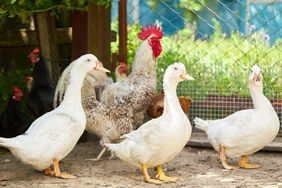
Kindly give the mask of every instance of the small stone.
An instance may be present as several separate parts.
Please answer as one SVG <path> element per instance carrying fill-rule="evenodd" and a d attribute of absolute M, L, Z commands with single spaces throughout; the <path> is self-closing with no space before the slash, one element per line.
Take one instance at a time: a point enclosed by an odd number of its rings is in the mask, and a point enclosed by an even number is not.
<path fill-rule="evenodd" d="M 168 166 L 166 167 L 166 171 L 175 171 L 176 169 L 174 168 L 176 167 Z"/>

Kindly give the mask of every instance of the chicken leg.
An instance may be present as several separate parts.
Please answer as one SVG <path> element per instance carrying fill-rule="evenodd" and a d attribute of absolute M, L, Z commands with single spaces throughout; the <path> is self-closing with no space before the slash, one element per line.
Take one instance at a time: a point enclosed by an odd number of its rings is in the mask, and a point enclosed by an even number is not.
<path fill-rule="evenodd" d="M 226 148 L 224 146 L 220 145 L 219 144 L 220 148 L 220 160 L 225 169 L 234 169 L 239 167 L 228 165 L 226 161 L 225 150 Z"/>
<path fill-rule="evenodd" d="M 247 163 L 247 159 L 246 155 L 242 155 L 242 157 L 240 163 L 239 162 L 240 167 L 245 168 L 251 168 L 249 169 L 254 168 L 258 168 L 262 166 L 259 164 L 249 164 Z"/>
<path fill-rule="evenodd" d="M 159 180 L 171 182 L 174 182 L 178 180 L 180 178 L 176 177 L 169 177 L 165 175 L 162 169 L 161 165 L 157 165 L 157 170 L 158 172 L 156 176 Z"/>
<path fill-rule="evenodd" d="M 53 162 L 55 174 L 53 174 L 57 177 L 63 178 L 66 179 L 73 179 L 77 177 L 66 173 L 61 172 L 59 168 L 59 161 L 56 159 L 54 159 Z"/>
<path fill-rule="evenodd" d="M 152 179 L 150 177 L 147 170 L 147 165 L 145 164 L 143 164 L 141 165 L 142 169 L 145 179 L 148 183 L 161 184 L 162 182 L 158 180 Z"/>
<path fill-rule="evenodd" d="M 91 159 L 86 159 L 92 161 L 97 161 L 101 160 L 102 157 L 105 152 L 106 152 L 107 148 L 105 145 L 99 155 L 95 158 Z"/>

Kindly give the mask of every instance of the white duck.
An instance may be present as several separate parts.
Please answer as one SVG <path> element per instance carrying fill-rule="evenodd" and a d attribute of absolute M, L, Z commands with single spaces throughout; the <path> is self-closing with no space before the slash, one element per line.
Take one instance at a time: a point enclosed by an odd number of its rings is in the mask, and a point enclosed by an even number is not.
<path fill-rule="evenodd" d="M 88 54 L 82 56 L 74 62 L 70 75 L 70 83 L 66 91 L 63 102 L 55 109 L 47 113 L 35 120 L 24 134 L 13 138 L 0 138 L 0 145 L 9 149 L 13 154 L 17 158 L 25 164 L 29 165 L 38 170 L 45 170 L 45 173 L 57 176 L 63 178 L 75 178 L 75 176 L 65 173 L 60 172 L 59 165 L 59 161 L 64 158 L 67 154 L 71 152 L 84 130 L 86 123 L 86 119 L 81 102 L 81 92 L 80 92 L 84 78 L 88 72 L 94 69 L 104 71 L 109 71 L 100 67 L 97 59 L 94 55 Z M 54 164 L 54 171 L 51 171 L 50 165 Z"/>
<path fill-rule="evenodd" d="M 189 121 L 182 109 L 177 98 L 176 89 L 178 83 L 184 80 L 195 80 L 186 73 L 185 66 L 181 63 L 174 63 L 168 67 L 164 75 L 163 86 L 165 94 L 164 103 L 164 111 L 161 117 L 148 121 L 136 130 L 129 133 L 121 137 L 125 139 L 121 143 L 117 144 L 104 144 L 121 159 L 135 166 L 141 166 L 145 177 L 145 181 L 152 183 L 161 183 L 161 180 L 166 181 L 175 181 L 179 178 L 165 176 L 164 172 L 162 171 L 161 164 L 169 161 L 175 157 L 184 147 L 191 135 L 191 126 Z M 146 169 L 152 167 L 157 167 L 158 174 L 156 176 L 159 180 L 151 179 Z"/>
<path fill-rule="evenodd" d="M 220 159 L 225 169 L 232 169 L 237 167 L 228 165 L 226 161 L 226 157 L 231 158 L 242 156 L 241 161 L 239 164 L 241 168 L 257 168 L 262 165 L 256 164 L 248 164 L 247 162 L 246 155 L 249 155 L 261 149 L 273 140 L 279 131 L 279 119 L 269 100 L 263 95 L 263 78 L 259 68 L 256 64 L 252 69 L 252 71 L 249 77 L 249 85 L 252 99 L 254 105 L 254 109 L 251 109 L 239 111 L 223 119 L 215 120 L 209 120 L 205 121 L 199 118 L 194 119 L 197 128 L 204 130 L 207 134 L 209 141 L 216 151 L 220 151 Z"/>

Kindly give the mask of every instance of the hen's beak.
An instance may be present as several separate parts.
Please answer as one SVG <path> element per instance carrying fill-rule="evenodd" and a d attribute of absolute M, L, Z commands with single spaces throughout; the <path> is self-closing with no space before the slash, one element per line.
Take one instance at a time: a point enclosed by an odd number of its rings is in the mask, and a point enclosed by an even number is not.
<path fill-rule="evenodd" d="M 105 68 L 100 66 L 98 61 L 97 60 L 96 65 L 94 69 L 95 70 L 105 72 L 111 72 L 107 69 L 105 69 Z"/>
<path fill-rule="evenodd" d="M 181 75 L 180 76 L 181 79 L 186 80 L 194 80 L 194 78 L 192 76 L 188 75 L 186 71 L 183 71 Z"/>

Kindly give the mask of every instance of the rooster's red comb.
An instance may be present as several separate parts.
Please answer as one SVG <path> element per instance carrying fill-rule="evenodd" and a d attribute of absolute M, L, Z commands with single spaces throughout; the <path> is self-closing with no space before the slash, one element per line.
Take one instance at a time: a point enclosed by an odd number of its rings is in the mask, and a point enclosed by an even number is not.
<path fill-rule="evenodd" d="M 17 87 L 15 85 L 13 88 L 14 92 L 21 93 L 23 92 Z"/>
<path fill-rule="evenodd" d="M 24 80 L 27 84 L 28 82 L 31 77 L 30 75 L 27 75 L 24 79 Z"/>
<path fill-rule="evenodd" d="M 37 48 L 35 48 L 31 53 L 31 54 L 38 53 L 39 53 L 39 49 Z"/>
<path fill-rule="evenodd" d="M 142 26 L 141 30 L 143 30 L 139 33 L 138 34 L 138 38 L 142 40 L 146 40 L 150 35 L 154 35 L 156 38 L 161 39 L 163 35 L 163 32 L 159 26 L 158 28 L 157 23 L 154 28 L 152 22 L 151 24 L 151 28 L 149 28 L 148 24 L 146 24 L 147 30 L 145 30 Z"/>
<path fill-rule="evenodd" d="M 127 67 L 127 64 L 124 62 L 120 62 L 120 65 L 126 67 Z"/>

